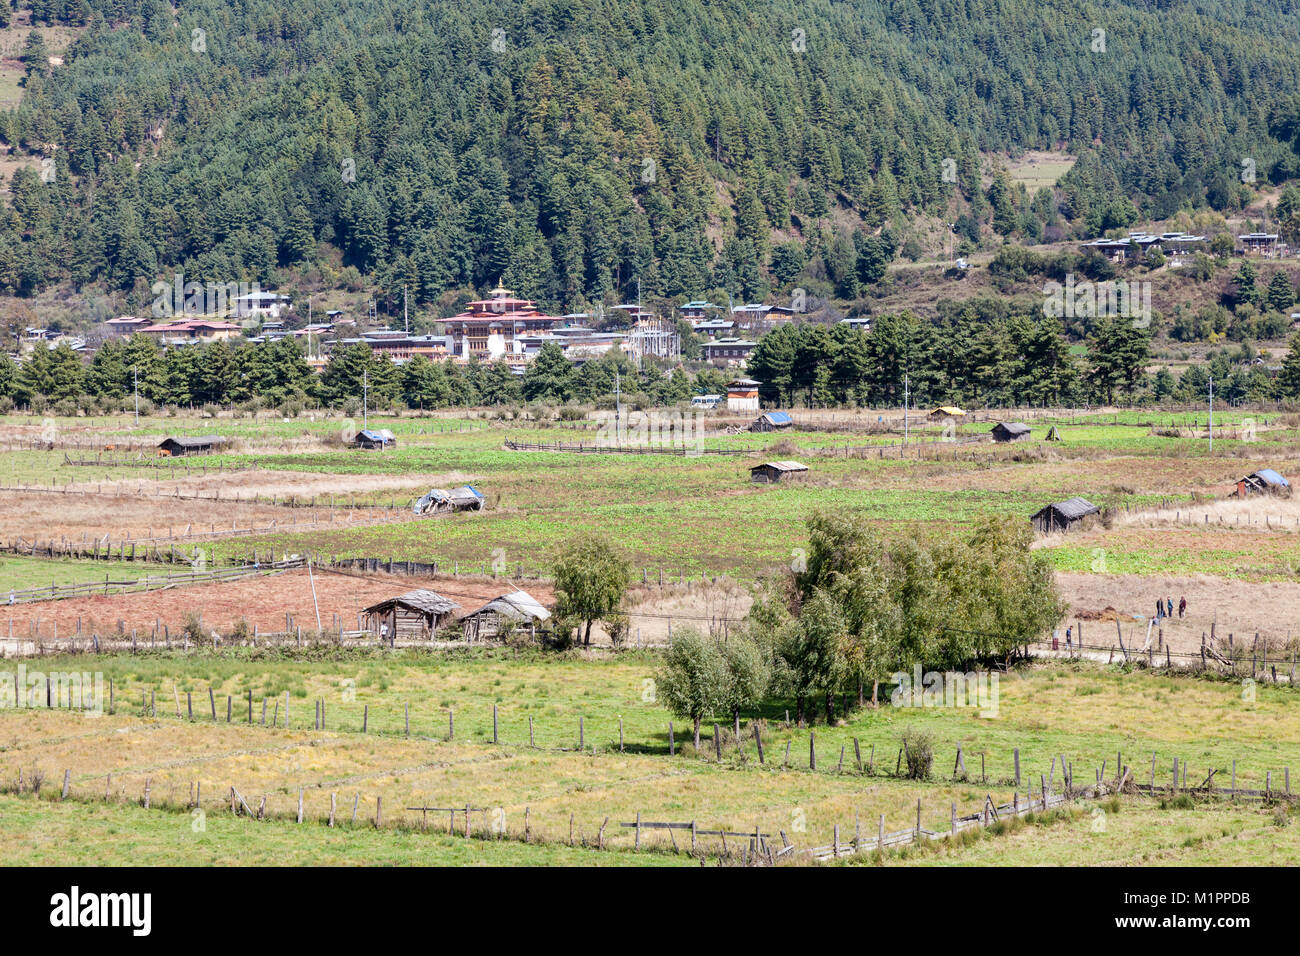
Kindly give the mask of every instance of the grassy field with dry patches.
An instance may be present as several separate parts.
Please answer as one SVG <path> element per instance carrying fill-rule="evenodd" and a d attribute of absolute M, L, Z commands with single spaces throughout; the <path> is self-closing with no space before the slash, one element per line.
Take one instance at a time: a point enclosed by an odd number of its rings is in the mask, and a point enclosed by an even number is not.
<path fill-rule="evenodd" d="M 422 828 L 423 815 L 404 808 L 471 806 L 497 811 L 506 834 L 521 837 L 526 819 L 535 838 L 565 844 L 572 818 L 579 845 L 605 827 L 605 844 L 626 850 L 632 834 L 616 825 L 636 818 L 699 822 L 700 827 L 785 833 L 799 846 L 825 845 L 837 824 L 845 835 L 859 822 L 869 830 L 882 813 L 893 830 L 913 825 L 919 799 L 925 828 L 945 831 L 953 803 L 961 814 L 977 811 L 986 794 L 1007 802 L 1015 789 L 1011 751 L 1019 747 L 1025 794 L 1051 775 L 1059 787 L 1062 758 L 1080 781 L 1091 781 L 1099 768 L 1113 780 L 1117 753 L 1144 784 L 1155 754 L 1156 783 L 1168 783 L 1174 756 L 1188 767 L 1187 785 L 1198 786 L 1213 767 L 1226 786 L 1235 760 L 1238 786 L 1262 788 L 1267 772 L 1279 789 L 1300 731 L 1293 690 L 1259 685 L 1252 701 L 1236 683 L 1158 676 L 1089 664 L 1045 664 L 1001 678 L 996 718 L 961 708 L 869 708 L 812 729 L 818 767 L 809 768 L 809 729 L 786 725 L 779 703 L 742 726 L 741 745 L 724 729 L 722 759 L 715 757 L 711 721 L 696 753 L 683 722 L 675 721 L 675 754 L 669 755 L 668 713 L 655 701 L 651 655 L 550 658 L 487 653 L 446 655 L 351 655 L 341 660 L 294 661 L 229 654 L 124 658 L 61 658 L 29 663 L 67 671 L 101 667 L 114 681 L 118 713 L 94 718 L 64 711 L 6 709 L 0 716 L 0 783 L 43 774 L 45 791 L 58 791 L 66 769 L 78 800 L 138 803 L 148 782 L 153 806 L 187 807 L 197 787 L 209 816 L 228 812 L 231 786 L 275 819 L 294 820 L 300 790 L 307 819 L 323 822 L 333 793 L 340 817 L 373 821 L 381 797 L 384 824 L 400 830 Z M 1168 853 L 1174 809 L 1116 814 L 1116 826 L 1133 828 L 1122 849 L 1129 856 Z M 894 774 L 902 729 L 926 730 L 936 741 L 931 779 L 907 780 Z M 261 697 L 276 699 L 270 717 L 281 716 L 286 691 L 290 700 L 290 727 L 261 727 Z M 142 716 L 141 691 L 154 694 L 159 716 Z M 325 700 L 327 730 L 313 729 L 317 698 Z M 962 745 L 967 777 L 953 778 L 957 744 Z M 766 762 L 760 765 L 753 735 L 756 725 L 763 736 Z M 448 814 L 430 814 L 430 829 L 447 829 Z M 253 726 L 246 725 L 249 690 L 254 693 Z M 643 845 L 669 847 L 669 839 L 657 834 Z M 854 737 L 869 767 L 856 767 Z M 218 720 L 212 720 L 207 687 L 212 686 Z M 448 711 L 454 712 L 455 737 L 448 740 Z M 493 743 L 492 705 L 496 704 L 498 743 Z M 232 723 L 226 723 L 226 693 L 232 697 Z"/>

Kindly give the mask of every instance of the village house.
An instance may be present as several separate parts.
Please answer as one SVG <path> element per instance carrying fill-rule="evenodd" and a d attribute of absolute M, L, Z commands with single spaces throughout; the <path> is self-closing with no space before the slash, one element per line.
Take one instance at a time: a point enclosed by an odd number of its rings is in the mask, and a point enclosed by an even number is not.
<path fill-rule="evenodd" d="M 1237 237 L 1237 246 L 1240 253 L 1246 255 L 1261 256 L 1267 258 L 1273 258 L 1283 253 L 1285 249 L 1285 243 L 1280 242 L 1279 234 L 1260 233 L 1246 233 Z"/>
<path fill-rule="evenodd" d="M 757 346 L 757 342 L 731 338 L 723 338 L 701 344 L 702 358 L 706 361 L 721 361 L 733 365 L 743 363 Z"/>
<path fill-rule="evenodd" d="M 733 335 L 736 325 L 734 321 L 718 318 L 713 318 L 693 323 L 693 331 L 697 334 L 707 336 L 708 338 L 729 337 Z"/>
<path fill-rule="evenodd" d="M 751 379 L 743 378 L 727 383 L 727 407 L 729 411 L 759 411 L 759 389 L 760 383 Z"/>
<path fill-rule="evenodd" d="M 128 336 L 150 325 L 152 320 L 144 317 L 121 316 L 108 320 L 104 324 L 107 331 L 113 335 Z"/>
<path fill-rule="evenodd" d="M 267 316 L 273 319 L 277 318 L 288 309 L 291 301 L 289 296 L 268 292 L 256 291 L 239 296 L 234 299 L 234 306 L 235 316 L 240 319 L 249 319 Z"/>
<path fill-rule="evenodd" d="M 150 325 L 137 330 L 143 334 L 151 336 L 162 346 L 177 346 L 207 343 L 228 340 L 241 336 L 242 330 L 239 325 L 216 320 L 196 319 Z"/>

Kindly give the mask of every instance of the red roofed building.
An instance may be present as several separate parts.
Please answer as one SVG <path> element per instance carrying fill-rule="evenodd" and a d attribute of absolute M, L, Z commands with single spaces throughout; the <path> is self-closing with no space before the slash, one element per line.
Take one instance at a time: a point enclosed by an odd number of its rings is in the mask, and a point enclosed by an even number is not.
<path fill-rule="evenodd" d="M 241 326 L 214 320 L 198 319 L 156 324 L 139 329 L 141 333 L 155 337 L 160 344 L 171 345 L 204 343 L 238 337 L 242 332 Z"/>
<path fill-rule="evenodd" d="M 464 359 L 474 356 L 485 359 L 495 359 L 523 351 L 522 343 L 516 345 L 516 337 L 550 330 L 563 322 L 560 318 L 548 315 L 539 310 L 531 300 L 516 298 L 511 290 L 503 289 L 499 283 L 497 288 L 491 291 L 488 298 L 469 302 L 465 311 L 445 320 L 446 331 L 452 338 L 454 355 Z"/>

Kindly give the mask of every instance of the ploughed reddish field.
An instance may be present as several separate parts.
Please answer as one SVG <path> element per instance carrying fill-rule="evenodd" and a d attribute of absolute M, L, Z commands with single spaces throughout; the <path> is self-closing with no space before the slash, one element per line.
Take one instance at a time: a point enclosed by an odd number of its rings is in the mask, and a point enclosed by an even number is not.
<path fill-rule="evenodd" d="M 316 615 L 308 572 L 304 570 L 221 583 L 179 587 L 149 592 L 37 602 L 4 608 L 0 615 L 0 644 L 4 644 L 11 632 L 16 642 L 30 638 L 34 625 L 43 639 L 64 638 L 80 630 L 83 635 L 116 633 L 119 620 L 127 634 L 133 628 L 146 640 L 157 622 L 166 625 L 174 634 L 190 611 L 200 613 L 205 627 L 225 632 L 242 620 L 264 632 L 283 632 L 286 612 L 305 630 L 315 630 Z M 552 586 L 542 582 L 375 574 L 316 570 L 315 591 L 324 628 L 331 628 L 335 613 L 341 616 L 344 629 L 356 629 L 358 613 L 367 606 L 416 588 L 431 588 L 461 606 L 458 617 L 472 612 L 496 596 L 522 588 L 546 606 L 554 603 Z"/>

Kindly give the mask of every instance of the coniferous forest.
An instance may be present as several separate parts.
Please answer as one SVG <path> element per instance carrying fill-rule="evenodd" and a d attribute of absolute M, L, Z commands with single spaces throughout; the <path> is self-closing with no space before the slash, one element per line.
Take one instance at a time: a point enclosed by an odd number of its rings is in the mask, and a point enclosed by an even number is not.
<path fill-rule="evenodd" d="M 47 165 L 18 168 L 0 212 L 0 292 L 26 296 L 59 283 L 130 293 L 140 305 L 157 276 L 179 272 L 196 281 L 262 281 L 334 249 L 367 285 L 428 304 L 449 291 L 503 281 L 552 309 L 569 309 L 634 292 L 673 297 L 721 287 L 753 299 L 818 257 L 834 272 L 836 234 L 855 233 L 858 267 L 838 284 L 870 282 L 871 241 L 902 215 L 990 219 L 1001 234 L 1033 242 L 1048 229 L 1069 237 L 1205 206 L 1227 212 L 1239 205 L 1244 163 L 1261 182 L 1285 182 L 1300 170 L 1300 12 L 1290 0 L 1163 0 L 1101 5 L 1068 0 L 905 0 L 845 3 L 828 0 L 531 0 L 505 3 L 276 0 L 16 0 L 36 24 L 85 27 L 52 68 L 38 33 L 25 49 L 22 106 L 0 115 L 0 142 Z M 981 153 L 1065 148 L 1079 158 L 1050 200 L 979 180 Z"/>

